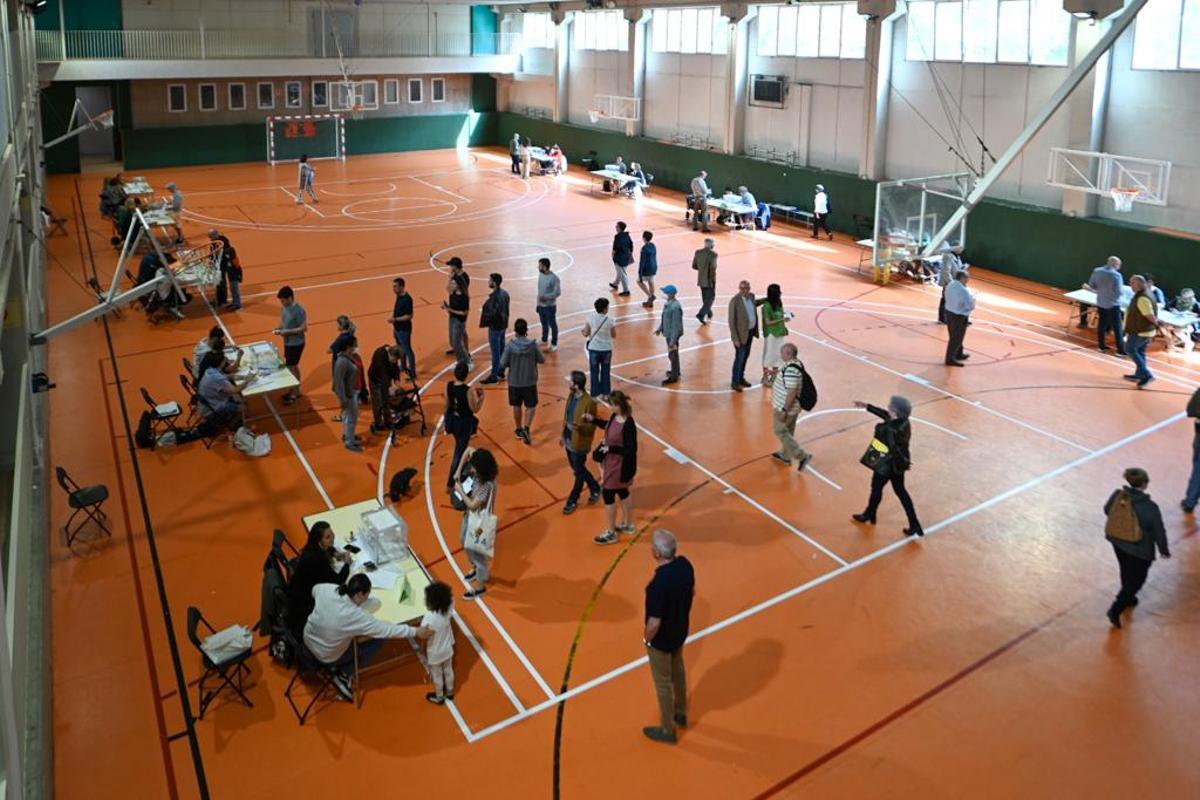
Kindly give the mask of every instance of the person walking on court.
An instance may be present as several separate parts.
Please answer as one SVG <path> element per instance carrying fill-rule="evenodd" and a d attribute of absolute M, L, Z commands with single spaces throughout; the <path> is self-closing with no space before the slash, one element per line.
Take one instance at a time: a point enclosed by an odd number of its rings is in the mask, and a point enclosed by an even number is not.
<path fill-rule="evenodd" d="M 1187 406 L 1187 415 L 1194 420 L 1194 430 L 1192 446 L 1192 467 L 1184 498 L 1180 506 L 1185 513 L 1192 514 L 1197 504 L 1200 500 L 1200 389 L 1197 389 L 1193 394 Z"/>
<path fill-rule="evenodd" d="M 1104 265 L 1097 266 L 1082 288 L 1091 290 L 1096 293 L 1097 325 L 1097 345 L 1100 352 L 1108 352 L 1107 339 L 1108 331 L 1112 331 L 1115 342 L 1115 348 L 1118 355 L 1124 356 L 1125 354 L 1120 302 L 1124 281 L 1121 271 L 1122 260 L 1115 256 L 1110 256 Z M 1081 312 L 1081 325 L 1086 325 L 1086 309 Z"/>
<path fill-rule="evenodd" d="M 340 404 L 344 446 L 352 452 L 362 452 L 360 440 L 355 431 L 359 414 L 359 367 L 354 358 L 357 348 L 357 338 L 351 335 L 336 357 L 334 368 L 334 390 Z"/>
<path fill-rule="evenodd" d="M 612 248 L 612 258 L 615 269 L 615 280 L 608 285 L 615 291 L 620 287 L 619 297 L 630 296 L 627 268 L 633 261 L 633 242 L 626 229 L 626 222 L 620 221 L 616 223 L 616 233 L 614 237 Z"/>
<path fill-rule="evenodd" d="M 818 231 L 823 229 L 829 241 L 834 237 L 829 229 L 828 218 L 831 212 L 831 205 L 828 193 L 823 185 L 816 184 L 813 207 L 812 230 L 811 238 L 818 239 Z"/>
<path fill-rule="evenodd" d="M 658 267 L 656 246 L 652 241 L 653 233 L 648 230 L 643 232 L 642 237 L 643 244 L 640 251 L 639 256 L 637 279 L 637 285 L 646 294 L 647 298 L 642 305 L 646 308 L 652 308 L 655 301 L 655 287 L 654 282 Z"/>
<path fill-rule="evenodd" d="M 516 437 L 531 445 L 530 430 L 538 403 L 538 365 L 546 361 L 536 342 L 527 337 L 528 325 L 526 319 L 518 318 L 514 324 L 514 335 L 505 348 L 500 360 L 501 371 L 508 371 L 508 399 L 513 412 Z M 522 419 L 522 406 L 525 414 Z"/>
<path fill-rule="evenodd" d="M 731 339 L 735 349 L 734 363 L 732 368 L 731 387 L 736 393 L 753 385 L 745 379 L 745 369 L 752 347 L 753 340 L 758 337 L 758 303 L 747 280 L 739 281 L 739 292 L 729 301 L 728 316 Z"/>
<path fill-rule="evenodd" d="M 622 391 L 614 391 L 610 398 L 615 410 L 608 420 L 593 418 L 594 423 L 606 431 L 598 454 L 602 457 L 602 495 L 605 505 L 607 529 L 593 539 L 594 543 L 602 545 L 617 543 L 620 533 L 632 534 L 636 530 L 633 521 L 633 501 L 630 491 L 632 482 L 637 472 L 637 428 L 632 416 L 630 399 Z M 623 521 L 617 525 L 617 498 L 621 501 Z"/>
<path fill-rule="evenodd" d="M 600 402 L 607 402 L 611 391 L 611 367 L 615 335 L 615 322 L 608 313 L 610 304 L 608 298 L 598 298 L 594 305 L 594 312 L 587 317 L 582 332 L 586 339 L 585 348 L 588 352 L 591 394 Z"/>
<path fill-rule="evenodd" d="M 472 437 L 478 429 L 477 413 L 484 403 L 485 393 L 481 387 L 472 387 L 467 383 L 468 365 L 461 361 L 455 364 L 453 379 L 446 384 L 446 408 L 443 418 L 443 427 L 454 439 L 454 449 L 447 481 L 447 491 L 453 491 L 455 478 L 458 474 L 460 462 Z"/>
<path fill-rule="evenodd" d="M 788 342 L 781 347 L 782 366 L 772 387 L 773 430 L 782 448 L 771 455 L 777 460 L 789 466 L 796 462 L 798 471 L 802 471 L 813 456 L 799 445 L 794 437 L 796 424 L 802 409 L 800 403 L 804 377 L 804 366 L 798 359 L 798 350 L 795 344 Z"/>
<path fill-rule="evenodd" d="M 644 735 L 653 741 L 674 744 L 677 740 L 677 729 L 688 727 L 686 672 L 682 651 L 688 635 L 695 588 L 694 568 L 686 558 L 678 554 L 678 541 L 671 532 L 659 528 L 652 536 L 651 553 L 656 565 L 654 574 L 645 591 L 644 629 L 643 638 L 660 713 L 660 725 L 642 728 Z"/>
<path fill-rule="evenodd" d="M 304 200 L 304 196 L 306 191 L 311 198 L 313 203 L 319 203 L 319 199 L 314 187 L 315 179 L 315 170 L 308 162 L 308 156 L 305 154 L 300 156 L 299 163 L 299 185 L 296 197 L 295 204 L 303 204 Z"/>
<path fill-rule="evenodd" d="M 715 241 L 710 238 L 705 238 L 703 247 L 695 252 L 692 263 L 692 269 L 697 272 L 697 284 L 700 289 L 702 301 L 702 305 L 696 316 L 702 325 L 707 325 L 713 316 L 712 307 L 716 294 L 716 280 L 718 256 L 715 250 Z"/>
<path fill-rule="evenodd" d="M 400 368 L 408 373 L 412 380 L 416 381 L 416 361 L 412 343 L 414 308 L 413 296 L 406 290 L 406 280 L 402 277 L 395 277 L 393 281 L 393 289 L 395 297 L 392 315 L 387 320 L 393 327 L 393 335 L 400 352 Z"/>
<path fill-rule="evenodd" d="M 296 301 L 294 291 L 290 286 L 285 285 L 278 290 L 277 296 L 281 304 L 281 325 L 273 330 L 274 335 L 282 337 L 284 348 L 284 364 L 297 380 L 298 384 L 282 396 L 282 403 L 290 404 L 300 397 L 300 385 L 301 375 L 299 365 L 306 341 L 306 332 L 308 328 L 306 310 Z"/>
<path fill-rule="evenodd" d="M 948 339 L 944 362 L 946 366 L 964 367 L 963 361 L 970 356 L 962 349 L 970 314 L 975 310 L 975 298 L 967 289 L 969 274 L 965 271 L 959 271 L 945 290 L 945 313 L 948 332 Z"/>
<path fill-rule="evenodd" d="M 1115 491 L 1104 505 L 1106 518 L 1105 535 L 1112 545 L 1119 567 L 1121 587 L 1106 615 L 1113 627 L 1122 628 L 1121 615 L 1125 610 L 1138 604 L 1137 594 L 1145 583 L 1156 552 L 1164 558 L 1170 558 L 1168 542 L 1160 510 L 1145 491 L 1149 483 L 1149 475 L 1143 468 L 1129 468 L 1123 473 L 1127 486 Z"/>
<path fill-rule="evenodd" d="M 705 233 L 710 232 L 707 202 L 711 192 L 706 181 L 708 172 L 701 170 L 697 176 L 692 179 L 690 186 L 693 215 L 692 219 L 693 231 L 700 230 L 702 225 Z"/>
<path fill-rule="evenodd" d="M 677 288 L 671 283 L 661 289 L 667 300 L 661 314 L 660 323 L 654 334 L 663 337 L 667 345 L 669 362 L 670 366 L 662 385 L 670 385 L 678 382 L 681 375 L 679 353 L 679 343 L 683 333 L 683 316 L 682 307 L 676 298 Z"/>
<path fill-rule="evenodd" d="M 873 470 L 869 499 L 865 510 L 860 514 L 851 515 L 855 521 L 872 525 L 876 523 L 876 513 L 881 500 L 884 486 L 890 483 L 906 514 L 908 526 L 902 530 L 905 536 L 923 536 L 924 532 L 917 517 L 913 503 L 904 483 L 904 475 L 911 467 L 910 443 L 911 437 L 911 401 L 899 395 L 891 397 L 887 409 L 882 409 L 860 401 L 855 401 L 854 405 L 880 418 L 881 422 L 876 424 L 872 441 L 864 459 L 871 462 L 868 466 Z"/>
<path fill-rule="evenodd" d="M 488 342 L 491 355 L 491 374 L 481 382 L 485 384 L 494 384 L 504 379 L 504 369 L 500 363 L 503 352 L 509 317 L 510 299 L 508 292 L 501 287 L 503 279 L 499 273 L 491 273 L 489 281 L 490 293 L 481 311 L 480 326 L 488 330 Z"/>
<path fill-rule="evenodd" d="M 587 376 L 581 371 L 571 371 L 569 393 L 566 405 L 560 444 L 564 449 L 574 477 L 574 482 L 562 511 L 564 515 L 572 514 L 576 510 L 584 485 L 589 489 L 588 504 L 593 506 L 601 497 L 601 487 L 589 469 L 588 462 L 596 427 L 593 421 L 597 410 L 596 402 L 586 391 Z"/>
<path fill-rule="evenodd" d="M 549 340 L 549 350 L 552 352 L 557 350 L 559 331 L 556 316 L 556 308 L 557 300 L 561 293 L 561 280 L 551 269 L 551 261 L 543 256 L 538 262 L 537 298 L 536 307 L 541 329 L 541 343 L 544 347 Z"/>
<path fill-rule="evenodd" d="M 1136 366 L 1134 373 L 1122 376 L 1127 380 L 1136 382 L 1137 388 L 1141 389 L 1156 379 L 1148 368 L 1146 352 L 1149 343 L 1157 333 L 1160 324 L 1157 317 L 1158 304 L 1148 291 L 1145 278 L 1140 275 L 1133 275 L 1130 280 L 1130 287 L 1134 290 L 1134 295 L 1127 309 L 1124 322 L 1125 334 L 1125 350 Z"/>

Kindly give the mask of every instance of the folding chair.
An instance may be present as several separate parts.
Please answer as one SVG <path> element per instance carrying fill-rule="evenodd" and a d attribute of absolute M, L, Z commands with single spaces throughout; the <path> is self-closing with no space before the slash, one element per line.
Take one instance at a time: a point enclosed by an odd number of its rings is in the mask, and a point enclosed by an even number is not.
<path fill-rule="evenodd" d="M 64 224 L 68 221 L 66 217 L 60 216 L 44 205 L 42 208 L 46 215 L 48 225 L 47 238 L 49 238 L 60 234 L 64 236 L 69 236 Z"/>
<path fill-rule="evenodd" d="M 284 693 L 287 700 L 298 720 L 300 725 L 304 725 L 316 704 L 332 689 L 334 693 L 339 694 L 335 684 L 335 668 L 318 660 L 305 645 L 302 640 L 298 640 L 289 630 L 283 634 L 296 657 L 296 669 Z M 293 692 L 298 682 L 307 682 L 313 679 L 320 682 L 302 712 L 293 696 Z"/>
<path fill-rule="evenodd" d="M 196 380 L 196 371 L 192 362 L 185 357 L 182 360 L 184 371 L 189 375 L 192 380 Z"/>
<path fill-rule="evenodd" d="M 159 433 L 160 424 L 164 426 L 166 430 L 177 433 L 176 420 L 182 415 L 182 407 L 175 401 L 159 404 L 151 397 L 146 389 L 141 387 L 141 395 L 152 413 L 153 432 L 156 437 Z"/>
<path fill-rule="evenodd" d="M 199 415 L 197 388 L 193 383 L 190 376 L 185 373 L 179 376 L 181 386 L 187 397 L 188 415 L 184 423 L 185 427 L 190 428 L 192 424 Z"/>
<path fill-rule="evenodd" d="M 107 522 L 108 518 L 101 506 L 109 497 L 108 488 L 103 485 L 81 487 L 69 476 L 65 469 L 61 467 L 56 467 L 57 482 L 68 495 L 69 508 L 75 509 L 64 527 L 69 547 L 78 533 L 85 526 L 88 519 L 94 521 L 110 538 L 112 534 Z M 82 512 L 88 517 L 72 530 L 71 525 L 77 515 Z"/>
<path fill-rule="evenodd" d="M 244 692 L 243 678 L 251 672 L 246 663 L 253 653 L 252 645 L 246 646 L 244 650 L 225 656 L 221 661 L 214 661 L 203 648 L 199 629 L 202 624 L 209 635 L 217 632 L 206 620 L 198 608 L 190 605 L 187 610 L 187 630 L 188 638 L 200 653 L 205 671 L 201 677 L 198 686 L 199 710 L 198 718 L 202 719 L 207 708 L 210 704 L 225 687 L 229 687 L 249 708 L 254 706 Z M 206 692 L 205 682 L 215 677 L 221 679 L 216 687 Z"/>

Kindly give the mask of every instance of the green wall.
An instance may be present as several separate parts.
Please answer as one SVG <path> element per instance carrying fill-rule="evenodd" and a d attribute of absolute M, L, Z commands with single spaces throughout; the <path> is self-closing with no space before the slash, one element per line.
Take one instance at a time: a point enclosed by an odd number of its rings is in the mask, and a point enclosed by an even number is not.
<path fill-rule="evenodd" d="M 499 32 L 499 15 L 488 5 L 472 5 L 470 11 L 471 51 L 472 55 L 485 55 L 496 54 L 497 50 L 494 34 Z M 475 34 L 489 34 L 486 36 L 475 36 Z"/>
<path fill-rule="evenodd" d="M 968 218 L 967 259 L 990 269 L 1067 289 L 1076 287 L 1089 275 L 1091 268 L 1113 253 L 1122 257 L 1127 275 L 1140 271 L 1152 271 L 1165 291 L 1175 292 L 1186 286 L 1200 287 L 1200 241 L 1161 233 L 1143 226 L 1096 218 L 1071 218 L 1051 209 L 999 201 L 984 201 Z M 758 200 L 808 207 L 815 183 L 824 183 L 833 200 L 832 228 L 855 234 L 853 213 L 874 218 L 875 183 L 844 173 L 778 165 L 747 158 L 685 148 L 611 132 L 499 113 L 497 142 L 507 142 L 515 131 L 539 144 L 559 143 L 575 164 L 590 150 L 596 150 L 602 163 L 621 153 L 626 161 L 637 160 L 655 177 L 655 184 L 684 191 L 700 168 L 709 171 L 709 184 L 716 193 L 725 186 L 748 185 Z"/>
<path fill-rule="evenodd" d="M 122 0 L 64 0 L 63 7 L 67 30 L 122 30 Z M 59 7 L 57 0 L 49 0 L 43 12 L 35 17 L 35 27 L 39 30 L 60 30 Z"/>

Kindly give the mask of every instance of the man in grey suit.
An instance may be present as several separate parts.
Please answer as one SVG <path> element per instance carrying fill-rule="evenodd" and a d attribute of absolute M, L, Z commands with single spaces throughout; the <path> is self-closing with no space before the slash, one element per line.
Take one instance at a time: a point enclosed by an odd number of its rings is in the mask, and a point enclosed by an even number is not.
<path fill-rule="evenodd" d="M 654 333 L 664 338 L 668 348 L 668 354 L 670 365 L 666 378 L 662 382 L 663 386 L 678 383 L 680 377 L 679 344 L 683 331 L 683 320 L 682 305 L 676 300 L 677 287 L 672 284 L 663 287 L 661 291 L 666 296 L 667 301 L 662 311 L 660 324 Z"/>
<path fill-rule="evenodd" d="M 732 342 L 735 348 L 735 357 L 732 371 L 731 388 L 738 393 L 752 386 L 745 378 L 745 369 L 751 351 L 753 339 L 758 336 L 758 327 L 757 302 L 748 281 L 743 280 L 739 284 L 739 292 L 730 301 L 728 311 L 728 321 Z"/>
<path fill-rule="evenodd" d="M 697 282 L 701 292 L 702 306 L 696 317 L 705 326 L 713 316 L 712 305 L 715 299 L 717 260 L 714 240 L 710 238 L 704 238 L 704 248 L 696 251 L 693 258 L 692 267 L 698 273 Z"/>

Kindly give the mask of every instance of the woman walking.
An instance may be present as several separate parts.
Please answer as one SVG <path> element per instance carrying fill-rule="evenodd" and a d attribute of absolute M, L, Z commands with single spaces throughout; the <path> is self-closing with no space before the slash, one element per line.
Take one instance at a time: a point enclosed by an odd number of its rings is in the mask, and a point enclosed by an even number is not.
<path fill-rule="evenodd" d="M 864 512 L 851 516 L 856 522 L 871 524 L 876 524 L 876 512 L 881 500 L 884 486 L 890 482 L 906 513 L 908 526 L 902 530 L 906 536 L 924 536 L 923 530 L 916 515 L 912 500 L 904 485 L 904 473 L 911 468 L 910 448 L 911 428 L 910 422 L 911 402 L 902 396 L 892 396 L 886 410 L 860 401 L 855 401 L 855 406 L 879 417 L 883 420 L 875 425 L 873 441 L 861 461 L 873 470 L 869 500 Z"/>
<path fill-rule="evenodd" d="M 605 430 L 604 438 L 597 452 L 603 457 L 601 486 L 608 528 L 592 540 L 598 545 L 617 543 L 620 533 L 632 533 L 636 530 L 633 521 L 633 504 L 630 488 L 637 471 L 637 431 L 628 396 L 618 390 L 611 394 L 611 402 L 616 412 L 607 420 L 594 418 L 595 424 Z M 620 499 L 623 521 L 617 525 L 617 499 Z"/>
<path fill-rule="evenodd" d="M 1123 473 L 1127 486 L 1114 492 L 1105 504 L 1104 509 L 1107 518 L 1105 530 L 1106 537 L 1111 543 L 1118 562 L 1121 587 L 1106 615 L 1113 627 L 1122 628 L 1121 613 L 1138 604 L 1138 594 L 1145 582 L 1157 551 L 1163 558 L 1170 558 L 1170 551 L 1160 510 L 1145 490 L 1149 483 L 1149 474 L 1142 468 L 1129 468 Z"/>
<path fill-rule="evenodd" d="M 762 358 L 763 375 L 762 379 L 764 386 L 771 386 L 782 364 L 781 350 L 788 332 L 785 324 L 794 316 L 789 312 L 785 312 L 782 305 L 780 284 L 770 284 L 767 289 L 767 295 L 762 304 L 762 318 L 764 343 Z"/>
<path fill-rule="evenodd" d="M 459 536 L 472 568 L 463 578 L 472 586 L 464 595 L 465 599 L 472 600 L 485 594 L 490 575 L 494 553 L 486 553 L 477 547 L 469 547 L 480 534 L 480 530 L 469 530 L 473 520 L 479 521 L 481 515 L 490 515 L 492 519 L 492 536 L 495 530 L 495 501 L 497 490 L 498 465 L 489 450 L 468 448 L 459 464 L 454 480 L 454 489 L 466 508 Z M 472 482 L 469 491 L 463 483 L 469 478 Z M 489 549 L 494 549 L 494 539 Z"/>
<path fill-rule="evenodd" d="M 600 298 L 595 301 L 594 312 L 588 316 L 583 328 L 589 360 L 591 393 L 599 402 L 608 402 L 611 389 L 611 367 L 615 334 L 615 321 L 608 315 L 609 299 Z"/>
<path fill-rule="evenodd" d="M 471 438 L 478 429 L 478 420 L 476 414 L 484 403 L 484 393 L 481 387 L 470 387 L 466 381 L 469 372 L 467 364 L 460 361 L 455 366 L 453 379 L 446 384 L 446 409 L 443 420 L 444 429 L 454 438 L 455 444 L 447 482 L 447 491 L 453 491 L 461 460 Z"/>

